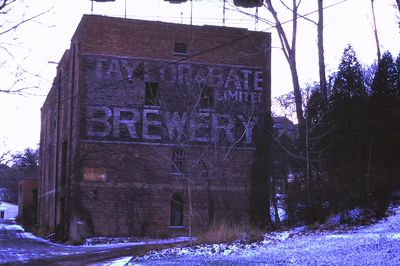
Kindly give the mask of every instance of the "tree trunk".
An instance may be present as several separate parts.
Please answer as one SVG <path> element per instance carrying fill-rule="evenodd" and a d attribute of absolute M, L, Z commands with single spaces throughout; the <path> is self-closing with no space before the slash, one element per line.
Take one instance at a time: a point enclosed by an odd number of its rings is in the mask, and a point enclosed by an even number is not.
<path fill-rule="evenodd" d="M 310 149 L 309 136 L 308 119 L 306 121 L 306 131 L 305 142 L 306 160 L 306 181 L 307 199 L 309 203 L 310 205 L 311 203 L 311 174 L 310 155 Z M 307 116 L 307 110 L 306 112 L 306 118 Z"/>
<path fill-rule="evenodd" d="M 324 38 L 323 33 L 323 25 L 324 21 L 323 14 L 323 0 L 318 0 L 318 22 L 317 27 L 318 49 L 319 71 L 320 84 L 320 88 L 324 101 L 326 102 L 328 101 L 328 97 L 326 79 L 325 67 L 324 56 L 324 46 L 323 42 Z"/>
<path fill-rule="evenodd" d="M 374 0 L 371 0 L 371 6 L 373 18 L 373 27 L 376 45 L 377 47 L 377 51 L 378 63 L 381 57 L 380 46 L 380 45 L 379 41 L 377 28 L 376 21 L 374 5 Z"/>
<path fill-rule="evenodd" d="M 302 96 L 299 82 L 297 68 L 295 59 L 294 57 L 291 63 L 290 61 L 290 69 L 292 77 L 293 89 L 295 101 L 296 110 L 296 114 L 298 122 L 299 128 L 299 136 L 302 141 L 305 139 L 305 129 L 306 131 L 305 122 L 302 106 Z"/>
<path fill-rule="evenodd" d="M 368 150 L 368 156 L 367 167 L 365 176 L 366 178 L 365 183 L 366 181 L 366 202 L 368 206 L 370 206 L 370 202 L 371 186 L 371 181 L 370 179 L 372 155 L 372 144 L 374 135 L 372 133 L 369 139 Z"/>
<path fill-rule="evenodd" d="M 272 4 L 272 0 L 266 0 L 265 4 L 268 10 L 274 18 L 276 25 L 277 32 L 282 46 L 283 51 L 290 68 L 292 78 L 294 97 L 295 97 L 296 113 L 298 119 L 300 139 L 304 141 L 305 131 L 305 120 L 303 115 L 301 91 L 300 87 L 296 62 L 296 51 L 297 29 L 297 22 L 298 12 L 297 14 L 298 5 L 295 0 L 293 0 L 292 21 L 292 36 L 291 43 L 289 43 L 286 33 L 282 26 L 279 18 L 277 13 Z"/>
<path fill-rule="evenodd" d="M 285 196 L 283 200 L 285 208 L 284 208 L 287 212 L 287 225 L 292 226 L 293 224 L 293 220 L 294 214 L 292 206 L 292 204 L 289 199 L 288 194 L 289 196 L 289 182 L 288 177 L 289 179 L 289 173 L 285 176 L 284 181 L 285 192 L 284 194 Z"/>
<path fill-rule="evenodd" d="M 191 246 L 193 242 L 192 235 L 192 216 L 193 218 L 192 209 L 192 191 L 191 178 L 188 178 L 188 195 L 189 213 L 189 226 L 188 230 L 189 238 L 189 243 Z"/>
<path fill-rule="evenodd" d="M 272 202 L 274 210 L 274 220 L 276 227 L 280 228 L 280 220 L 278 206 L 276 196 L 276 188 L 275 175 L 272 175 L 271 195 Z"/>

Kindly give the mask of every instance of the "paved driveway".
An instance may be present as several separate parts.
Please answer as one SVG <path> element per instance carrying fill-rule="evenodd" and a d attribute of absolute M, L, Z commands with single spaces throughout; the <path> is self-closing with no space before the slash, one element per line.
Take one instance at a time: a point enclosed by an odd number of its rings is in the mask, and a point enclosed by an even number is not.
<path fill-rule="evenodd" d="M 7 224 L 3 222 L 0 225 L 0 264 L 13 265 L 17 264 L 42 265 L 84 265 L 92 263 L 111 259 L 126 256 L 140 255 L 150 250 L 159 249 L 180 245 L 180 243 L 159 244 L 155 243 L 128 243 L 120 245 L 104 246 L 70 246 L 53 243 L 36 237 L 29 233 L 24 232 L 21 226 L 13 224 Z"/>

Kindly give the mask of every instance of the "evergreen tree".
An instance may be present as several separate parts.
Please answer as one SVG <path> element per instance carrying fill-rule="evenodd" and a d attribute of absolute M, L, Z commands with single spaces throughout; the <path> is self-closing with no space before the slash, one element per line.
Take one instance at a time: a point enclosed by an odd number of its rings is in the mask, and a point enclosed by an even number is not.
<path fill-rule="evenodd" d="M 332 111 L 327 117 L 327 123 L 329 123 L 335 128 L 329 132 L 326 141 L 323 145 L 327 148 L 327 168 L 328 176 L 331 192 L 331 207 L 336 211 L 344 210 L 359 205 L 362 201 L 365 189 L 365 159 L 367 155 L 366 148 L 367 138 L 366 134 L 367 124 L 367 94 L 364 81 L 362 68 L 352 47 L 348 46 L 344 51 L 334 82 L 332 90 L 332 98 L 331 105 Z"/>
<path fill-rule="evenodd" d="M 272 126 L 272 120 L 270 115 L 263 121 L 262 121 L 255 131 L 255 140 L 256 148 L 254 153 L 254 157 L 250 174 L 250 184 L 249 191 L 250 189 L 249 206 L 249 216 L 251 224 L 261 229 L 270 228 L 272 225 L 270 213 L 270 202 L 271 180 L 272 169 L 271 160 L 271 148 Z"/>
<path fill-rule="evenodd" d="M 18 153 L 13 156 L 13 166 L 22 169 L 32 170 L 36 170 L 38 168 L 39 162 L 39 149 L 34 150 L 30 148 L 26 148 L 23 152 Z"/>
<path fill-rule="evenodd" d="M 358 60 L 355 51 L 350 44 L 344 51 L 339 67 L 338 72 L 335 78 L 333 88 L 333 99 L 341 98 L 362 97 L 366 96 L 366 92 L 363 77 L 363 71 L 361 65 Z"/>
<path fill-rule="evenodd" d="M 400 96 L 400 52 L 395 62 L 395 77 L 396 75 L 395 82 L 395 92 L 397 96 Z"/>
<path fill-rule="evenodd" d="M 378 68 L 374 76 L 371 88 L 371 95 L 374 96 L 382 96 L 382 97 L 386 96 L 393 97 L 395 93 L 396 89 L 396 80 L 399 77 L 396 77 L 397 69 L 396 65 L 390 52 L 385 52 L 382 57 L 378 64 Z"/>
<path fill-rule="evenodd" d="M 368 178 L 368 203 L 371 204 L 377 216 L 383 216 L 386 210 L 390 199 L 390 195 L 396 185 L 396 175 L 397 161 L 400 155 L 400 142 L 396 132 L 398 132 L 397 106 L 397 94 L 396 90 L 398 74 L 396 66 L 392 56 L 389 52 L 385 52 L 378 64 L 378 68 L 374 77 L 371 89 L 371 95 L 369 99 L 369 106 L 368 110 L 369 124 L 368 166 L 366 175 Z"/>
<path fill-rule="evenodd" d="M 326 154 L 326 143 L 325 138 L 332 129 L 332 125 L 325 118 L 327 114 L 329 114 L 328 106 L 323 93 L 318 86 L 315 86 L 308 101 L 306 110 L 307 114 L 308 144 L 308 156 L 310 168 L 309 194 L 310 204 L 306 213 L 306 217 L 309 222 L 322 221 L 329 211 L 329 206 L 325 205 L 329 200 L 329 184 L 327 183 L 326 172 L 324 169 Z"/>

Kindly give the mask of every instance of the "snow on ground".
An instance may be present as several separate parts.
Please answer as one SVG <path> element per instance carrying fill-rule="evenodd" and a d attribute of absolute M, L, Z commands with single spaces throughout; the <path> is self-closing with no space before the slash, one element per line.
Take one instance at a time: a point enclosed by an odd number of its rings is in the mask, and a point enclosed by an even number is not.
<path fill-rule="evenodd" d="M 15 224 L 0 224 L 0 230 L 6 230 L 20 232 L 24 232 L 24 230 L 22 226 Z"/>
<path fill-rule="evenodd" d="M 231 244 L 218 244 L 200 245 L 182 248 L 172 248 L 161 251 L 150 252 L 140 257 L 125 257 L 100 263 L 95 265 L 247 265 L 381 265 L 400 265 L 400 207 L 391 209 L 392 215 L 372 225 L 342 228 L 332 231 L 321 229 L 317 231 L 311 231 L 305 227 L 301 227 L 282 232 L 274 232 L 266 234 L 263 241 L 249 244 L 238 241 Z M 118 239 L 92 239 L 82 246 L 69 246 L 52 243 L 25 232 L 21 226 L 0 224 L 0 234 L 2 238 L 0 248 L 0 262 L 23 262 L 29 259 L 63 255 L 83 253 L 95 250 L 111 249 L 129 245 L 157 244 L 187 241 L 187 238 L 180 238 L 161 240 L 151 240 L 131 242 Z M 357 211 L 355 211 L 351 216 L 357 216 Z M 333 217 L 332 222 L 338 219 Z"/>
<path fill-rule="evenodd" d="M 107 261 L 102 263 L 97 263 L 86 265 L 89 266 L 112 266 L 122 266 L 127 265 L 132 258 L 132 256 L 126 256 L 128 257 L 124 257 Z"/>
<path fill-rule="evenodd" d="M 150 252 L 141 257 L 132 258 L 128 265 L 238 265 L 358 265 L 400 265 L 400 207 L 392 209 L 393 215 L 373 225 L 355 228 L 348 230 L 324 231 L 310 231 L 303 227 L 284 232 L 266 234 L 264 240 L 257 243 L 245 244 L 238 242 L 229 245 L 225 244 L 219 244 L 201 245 L 183 248 L 173 248 L 155 252 Z"/>
<path fill-rule="evenodd" d="M 134 241 L 133 242 L 131 238 L 114 238 L 101 237 L 97 237 L 93 238 L 88 238 L 82 246 L 85 247 L 114 247 L 131 246 L 138 245 L 161 244 L 166 244 L 171 243 L 184 242 L 189 241 L 189 237 L 182 237 L 166 239 L 151 239 L 143 241 Z"/>
<path fill-rule="evenodd" d="M 156 244 L 171 243 L 187 241 L 188 237 L 158 240 L 149 240 L 143 241 L 129 242 L 127 238 L 125 241 L 119 241 L 122 239 L 112 239 L 102 238 L 100 242 L 98 238 L 96 243 L 78 246 L 74 246 L 54 243 L 24 231 L 22 226 L 15 224 L 8 224 L 0 223 L 0 264 L 7 263 L 23 263 L 33 259 L 44 259 L 64 255 L 80 254 L 95 251 L 102 251 L 124 247 L 152 244 Z M 108 265 L 120 264 L 122 265 L 131 258 L 131 257 L 126 258 L 124 263 L 115 261 Z"/>

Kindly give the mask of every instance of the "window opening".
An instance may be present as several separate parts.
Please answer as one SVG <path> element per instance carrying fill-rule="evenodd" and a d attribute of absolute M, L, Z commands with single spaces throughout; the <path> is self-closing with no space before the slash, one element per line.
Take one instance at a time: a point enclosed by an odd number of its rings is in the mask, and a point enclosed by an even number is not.
<path fill-rule="evenodd" d="M 174 149 L 172 153 L 172 171 L 175 173 L 183 173 L 185 169 L 184 164 L 185 155 L 183 150 L 181 149 Z"/>
<path fill-rule="evenodd" d="M 171 204 L 170 223 L 171 226 L 183 226 L 183 201 L 181 197 L 177 194 L 174 194 L 171 200 Z"/>
<path fill-rule="evenodd" d="M 213 98 L 214 100 L 213 93 L 213 88 L 206 85 L 204 85 L 203 87 L 202 85 L 202 90 L 200 96 L 200 108 L 203 109 L 211 109 L 213 106 Z"/>
<path fill-rule="evenodd" d="M 4 216 L 4 211 L 0 211 L 0 219 L 4 219 L 5 215 Z"/>
<path fill-rule="evenodd" d="M 64 186 L 66 183 L 67 161 L 67 142 L 66 140 L 62 142 L 61 159 L 61 186 Z"/>
<path fill-rule="evenodd" d="M 187 55 L 187 47 L 186 43 L 174 43 L 174 54 L 179 55 Z"/>
<path fill-rule="evenodd" d="M 158 97 L 159 83 L 157 82 L 146 82 L 145 85 L 145 105 L 152 106 L 158 106 Z"/>

